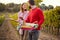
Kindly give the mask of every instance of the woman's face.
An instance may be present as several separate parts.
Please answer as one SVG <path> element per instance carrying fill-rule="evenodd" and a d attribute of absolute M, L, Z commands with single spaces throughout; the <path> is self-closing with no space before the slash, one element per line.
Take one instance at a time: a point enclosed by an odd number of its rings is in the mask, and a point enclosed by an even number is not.
<path fill-rule="evenodd" d="M 23 9 L 27 9 L 27 4 L 23 4 L 22 8 L 23 6 Z"/>

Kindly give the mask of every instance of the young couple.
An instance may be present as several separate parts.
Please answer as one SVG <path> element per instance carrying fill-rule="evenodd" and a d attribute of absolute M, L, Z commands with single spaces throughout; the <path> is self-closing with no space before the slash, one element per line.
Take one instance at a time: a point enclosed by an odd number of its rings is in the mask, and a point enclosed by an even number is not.
<path fill-rule="evenodd" d="M 38 28 L 33 29 L 35 30 L 29 31 L 27 32 L 29 32 L 29 36 L 28 39 L 31 40 L 38 40 L 40 29 L 41 31 L 41 26 L 44 21 L 44 16 L 42 10 L 36 6 L 34 0 L 29 0 L 28 2 L 30 7 L 31 7 L 30 11 L 27 10 L 27 4 L 25 3 L 22 4 L 20 9 L 21 9 L 19 13 L 18 14 L 18 20 L 21 24 L 19 25 L 23 24 L 23 20 L 27 23 L 31 23 L 38 24 Z M 19 31 L 22 36 L 23 36 L 24 29 L 23 31 L 23 29 L 19 29 L 21 30 Z"/>

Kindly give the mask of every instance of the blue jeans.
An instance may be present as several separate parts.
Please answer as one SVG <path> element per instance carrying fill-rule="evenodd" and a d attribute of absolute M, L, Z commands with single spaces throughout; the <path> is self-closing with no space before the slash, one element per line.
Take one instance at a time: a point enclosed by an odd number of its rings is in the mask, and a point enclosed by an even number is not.
<path fill-rule="evenodd" d="M 29 35 L 28 40 L 38 40 L 39 36 L 39 30 L 31 30 L 33 31 L 29 31 Z"/>

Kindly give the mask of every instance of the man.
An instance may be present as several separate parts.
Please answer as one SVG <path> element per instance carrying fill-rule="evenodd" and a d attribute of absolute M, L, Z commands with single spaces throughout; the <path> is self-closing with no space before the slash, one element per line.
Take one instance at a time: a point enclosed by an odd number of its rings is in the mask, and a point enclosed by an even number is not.
<path fill-rule="evenodd" d="M 43 13 L 41 9 L 37 7 L 36 6 L 34 2 L 34 0 L 29 0 L 29 3 L 31 7 L 31 11 L 30 9 L 29 15 L 26 21 L 26 22 L 31 23 L 38 24 L 38 28 L 34 28 L 34 30 L 29 31 L 29 40 L 38 40 L 39 34 L 40 29 L 41 31 L 41 26 L 44 21 L 44 17 Z"/>

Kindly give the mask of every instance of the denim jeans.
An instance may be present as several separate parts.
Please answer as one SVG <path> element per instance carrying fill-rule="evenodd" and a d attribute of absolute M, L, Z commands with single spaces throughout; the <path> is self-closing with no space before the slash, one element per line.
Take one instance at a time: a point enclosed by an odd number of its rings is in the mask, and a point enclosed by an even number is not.
<path fill-rule="evenodd" d="M 38 40 L 39 36 L 39 30 L 31 30 L 33 31 L 29 31 L 29 35 L 28 40 Z"/>

